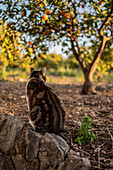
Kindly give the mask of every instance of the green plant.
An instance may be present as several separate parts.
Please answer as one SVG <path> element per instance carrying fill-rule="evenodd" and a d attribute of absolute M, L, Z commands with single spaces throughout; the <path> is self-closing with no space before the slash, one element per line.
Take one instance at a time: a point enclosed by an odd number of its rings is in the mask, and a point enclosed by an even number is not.
<path fill-rule="evenodd" d="M 90 140 L 92 143 L 96 138 L 96 137 L 94 133 L 92 131 L 92 126 L 91 128 L 92 124 L 92 121 L 91 121 L 89 116 L 84 116 L 83 121 L 81 125 L 80 129 L 78 129 L 78 135 L 79 133 L 78 137 L 74 140 L 74 142 L 78 142 L 80 145 L 84 143 L 85 143 Z"/>

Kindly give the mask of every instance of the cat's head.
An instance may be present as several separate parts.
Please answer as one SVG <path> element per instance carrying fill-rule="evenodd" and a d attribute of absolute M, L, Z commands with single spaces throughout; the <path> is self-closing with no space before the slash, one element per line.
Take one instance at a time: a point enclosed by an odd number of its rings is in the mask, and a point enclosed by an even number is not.
<path fill-rule="evenodd" d="M 31 68 L 30 77 L 30 78 L 35 77 L 35 78 L 39 78 L 45 82 L 46 80 L 45 71 L 46 73 L 46 67 L 42 68 L 42 69 L 37 71 L 33 68 Z"/>

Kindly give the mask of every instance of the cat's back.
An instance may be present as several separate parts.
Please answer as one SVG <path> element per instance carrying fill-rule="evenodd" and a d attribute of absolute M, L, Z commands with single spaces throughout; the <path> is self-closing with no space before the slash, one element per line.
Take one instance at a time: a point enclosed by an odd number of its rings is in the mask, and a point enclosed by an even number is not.
<path fill-rule="evenodd" d="M 35 129 L 40 132 L 41 131 L 48 132 L 52 132 L 56 133 L 63 129 L 64 128 L 64 124 L 65 112 L 61 104 L 59 99 L 56 94 L 52 91 L 52 89 L 43 83 L 42 83 L 39 85 L 34 89 L 32 91 L 30 98 L 30 119 L 34 125 Z"/>

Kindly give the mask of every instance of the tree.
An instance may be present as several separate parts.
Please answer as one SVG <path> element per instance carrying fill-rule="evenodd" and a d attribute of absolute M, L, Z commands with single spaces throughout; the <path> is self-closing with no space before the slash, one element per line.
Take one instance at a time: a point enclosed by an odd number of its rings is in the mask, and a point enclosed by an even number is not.
<path fill-rule="evenodd" d="M 37 62 L 38 60 L 37 65 L 37 67 L 40 67 L 38 68 L 46 66 L 48 69 L 55 68 L 53 69 L 57 69 L 62 65 L 63 59 L 62 55 L 53 53 L 50 53 L 45 55 L 41 54 L 37 57 Z"/>
<path fill-rule="evenodd" d="M 79 64 L 75 58 L 73 54 L 72 54 L 70 55 L 69 55 L 67 59 L 64 60 L 64 65 L 67 69 L 68 70 L 70 68 L 74 69 L 77 68 L 77 69 L 80 68 Z"/>
<path fill-rule="evenodd" d="M 20 44 L 18 38 L 18 33 L 11 32 L 13 31 L 9 28 L 7 30 L 7 26 L 2 23 L 4 22 L 0 21 L 0 67 L 2 68 L 3 78 L 6 78 L 6 68 L 8 65 L 11 66 L 18 66 L 19 64 L 19 59 L 20 59 L 18 55 L 20 50 L 18 48 L 17 50 L 17 45 L 19 46 Z"/>
<path fill-rule="evenodd" d="M 6 0 L 1 1 L 3 7 L 1 10 L 1 17 L 5 23 L 7 22 L 12 25 L 13 30 L 21 32 L 22 36 L 22 41 L 28 46 L 33 49 L 34 54 L 41 53 L 39 52 L 45 53 L 49 48 L 51 43 L 57 44 L 61 43 L 63 48 L 62 50 L 67 53 L 71 50 L 76 59 L 80 65 L 84 75 L 85 81 L 82 89 L 82 93 L 86 94 L 91 93 L 95 93 L 95 89 L 93 83 L 93 75 L 96 69 L 103 51 L 106 47 L 110 40 L 113 41 L 113 0 L 76 0 L 78 1 L 72 0 L 66 0 L 68 1 L 62 0 L 25 0 L 27 1 L 20 0 L 12 1 Z M 99 47 L 97 47 L 94 56 L 92 56 L 92 62 L 86 62 L 89 61 L 90 54 L 85 55 L 83 47 L 88 45 L 89 43 L 92 47 L 97 42 L 99 43 Z M 28 55 L 28 52 L 26 48 L 26 55 Z"/>

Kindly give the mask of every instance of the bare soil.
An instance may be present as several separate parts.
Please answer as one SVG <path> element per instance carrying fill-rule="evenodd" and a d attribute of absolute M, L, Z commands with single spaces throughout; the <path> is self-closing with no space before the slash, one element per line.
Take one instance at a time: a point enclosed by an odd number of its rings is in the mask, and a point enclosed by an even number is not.
<path fill-rule="evenodd" d="M 91 160 L 93 169 L 113 169 L 113 84 L 109 84 L 101 83 L 97 86 L 97 95 L 80 95 L 81 90 L 81 86 L 80 82 L 75 84 L 48 84 L 49 86 L 53 88 L 54 92 L 58 95 L 66 112 L 66 116 L 65 127 L 69 133 L 61 134 L 65 139 L 73 150 L 74 150 L 81 156 L 89 158 Z M 7 81 L 0 81 L 0 113 L 3 113 L 11 115 L 28 122 L 28 113 L 25 94 L 25 90 L 26 82 L 22 82 L 16 81 L 17 82 Z M 81 123 L 85 115 L 90 116 L 93 123 L 92 127 L 94 132 L 97 136 L 96 141 L 92 142 L 92 144 L 89 140 L 86 144 L 79 145 L 73 142 L 77 135 L 77 129 L 80 128 Z"/>

